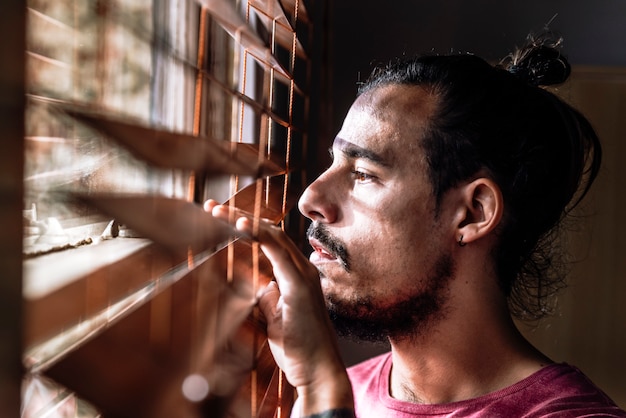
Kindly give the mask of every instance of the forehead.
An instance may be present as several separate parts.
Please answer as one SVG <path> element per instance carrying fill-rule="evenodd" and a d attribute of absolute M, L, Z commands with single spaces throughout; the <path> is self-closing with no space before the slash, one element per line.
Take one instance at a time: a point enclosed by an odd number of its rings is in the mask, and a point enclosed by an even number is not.
<path fill-rule="evenodd" d="M 419 86 L 390 85 L 375 88 L 363 94 L 356 99 L 349 111 L 334 146 L 339 146 L 347 142 L 366 150 L 370 150 L 390 161 L 395 161 L 399 158 L 414 154 L 419 148 L 419 142 L 427 130 L 431 119 L 435 112 L 437 104 L 436 97 Z"/>

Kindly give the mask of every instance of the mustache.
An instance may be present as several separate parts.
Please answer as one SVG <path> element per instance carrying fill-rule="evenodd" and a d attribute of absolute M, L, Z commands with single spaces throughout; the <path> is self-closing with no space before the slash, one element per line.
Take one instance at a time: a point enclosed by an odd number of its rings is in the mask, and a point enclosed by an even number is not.
<path fill-rule="evenodd" d="M 340 261 L 346 271 L 350 271 L 350 258 L 345 245 L 342 241 L 332 236 L 325 225 L 313 221 L 307 230 L 307 238 L 312 238 L 318 241 L 329 253 Z"/>

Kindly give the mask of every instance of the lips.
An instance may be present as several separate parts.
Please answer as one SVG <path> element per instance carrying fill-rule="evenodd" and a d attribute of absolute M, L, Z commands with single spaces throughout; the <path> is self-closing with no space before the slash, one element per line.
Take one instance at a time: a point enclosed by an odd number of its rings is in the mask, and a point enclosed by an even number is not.
<path fill-rule="evenodd" d="M 307 231 L 307 235 L 310 245 L 314 250 L 309 259 L 312 263 L 317 265 L 325 263 L 331 263 L 335 262 L 339 263 L 344 270 L 350 272 L 349 257 L 345 244 L 331 234 L 327 229 L 325 225 L 314 221 L 309 227 Z"/>
<path fill-rule="evenodd" d="M 314 251 L 311 255 L 311 258 L 315 257 L 316 261 L 332 261 L 338 258 L 334 255 L 325 247 L 317 240 L 313 238 L 309 238 L 309 243 Z"/>

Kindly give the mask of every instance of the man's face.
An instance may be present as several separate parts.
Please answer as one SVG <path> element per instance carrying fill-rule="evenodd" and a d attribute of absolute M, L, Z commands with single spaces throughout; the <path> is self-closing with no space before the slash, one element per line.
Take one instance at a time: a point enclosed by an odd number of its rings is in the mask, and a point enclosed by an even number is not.
<path fill-rule="evenodd" d="M 310 242 L 314 250 L 309 259 L 320 271 L 321 283 L 331 314 L 339 328 L 350 328 L 353 335 L 370 340 L 383 339 L 387 336 L 406 337 L 438 317 L 447 295 L 447 280 L 453 269 L 449 255 L 449 244 L 444 241 L 441 220 L 446 218 L 435 214 L 435 204 L 427 174 L 427 164 L 419 143 L 436 105 L 436 98 L 419 87 L 391 85 L 377 88 L 360 96 L 352 106 L 334 142 L 332 150 L 333 163 L 303 194 L 299 206 L 302 213 L 313 221 L 309 232 Z M 342 334 L 349 331 L 338 329 Z"/>

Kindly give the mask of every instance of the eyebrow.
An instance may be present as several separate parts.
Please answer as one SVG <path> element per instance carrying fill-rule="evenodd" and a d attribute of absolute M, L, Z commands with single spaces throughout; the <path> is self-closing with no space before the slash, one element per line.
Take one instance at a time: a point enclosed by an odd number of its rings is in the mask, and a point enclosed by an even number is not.
<path fill-rule="evenodd" d="M 359 146 L 340 137 L 336 137 L 334 141 L 333 146 L 338 148 L 346 157 L 354 159 L 365 159 L 382 166 L 386 167 L 390 167 L 391 165 L 383 156 L 371 150 Z M 329 151 L 332 157 L 333 153 L 334 155 L 332 147 Z"/>

